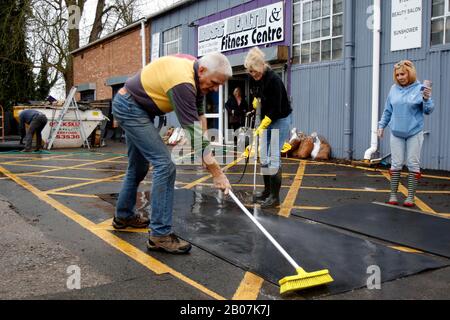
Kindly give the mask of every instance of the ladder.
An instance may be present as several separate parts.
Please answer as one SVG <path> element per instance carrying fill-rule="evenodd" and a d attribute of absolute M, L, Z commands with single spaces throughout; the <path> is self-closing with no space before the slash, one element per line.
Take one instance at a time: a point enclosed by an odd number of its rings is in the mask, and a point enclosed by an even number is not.
<path fill-rule="evenodd" d="M 4 141 L 5 132 L 4 115 L 4 110 L 1 104 L 0 106 L 0 135 L 1 141 L 5 142 Z"/>
<path fill-rule="evenodd" d="M 76 87 L 72 87 L 58 116 L 57 120 L 57 124 L 50 127 L 49 142 L 48 140 L 47 149 L 50 150 L 57 136 L 58 131 L 59 131 L 63 121 L 66 114 L 69 110 L 73 110 L 75 114 L 76 119 L 79 123 L 79 129 L 83 142 L 83 147 L 90 149 L 89 143 L 83 125 L 79 111 L 78 106 L 75 100 L 75 96 L 77 89 Z"/>

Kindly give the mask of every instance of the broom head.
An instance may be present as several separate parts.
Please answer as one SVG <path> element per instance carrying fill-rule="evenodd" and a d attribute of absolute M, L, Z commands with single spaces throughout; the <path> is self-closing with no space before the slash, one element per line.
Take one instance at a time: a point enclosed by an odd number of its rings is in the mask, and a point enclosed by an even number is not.
<path fill-rule="evenodd" d="M 312 287 L 326 284 L 334 281 L 327 269 L 317 271 L 308 273 L 301 268 L 297 268 L 297 275 L 292 276 L 288 276 L 280 280 L 279 279 L 280 289 L 280 294 L 282 294 Z"/>

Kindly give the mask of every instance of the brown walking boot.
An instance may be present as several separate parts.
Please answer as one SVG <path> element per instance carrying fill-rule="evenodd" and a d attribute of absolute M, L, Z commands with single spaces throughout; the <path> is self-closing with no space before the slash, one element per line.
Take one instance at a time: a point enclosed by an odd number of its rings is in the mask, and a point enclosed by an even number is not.
<path fill-rule="evenodd" d="M 135 214 L 135 215 L 128 219 L 122 219 L 115 217 L 114 218 L 112 224 L 112 226 L 116 229 L 124 229 L 128 227 L 137 228 L 145 228 L 149 226 L 150 221 L 148 217 L 141 216 L 140 214 Z"/>
<path fill-rule="evenodd" d="M 188 253 L 191 248 L 191 244 L 181 239 L 177 236 L 172 233 L 165 236 L 149 236 L 147 244 L 147 248 L 150 250 L 160 250 L 165 251 L 170 253 L 179 254 Z"/>

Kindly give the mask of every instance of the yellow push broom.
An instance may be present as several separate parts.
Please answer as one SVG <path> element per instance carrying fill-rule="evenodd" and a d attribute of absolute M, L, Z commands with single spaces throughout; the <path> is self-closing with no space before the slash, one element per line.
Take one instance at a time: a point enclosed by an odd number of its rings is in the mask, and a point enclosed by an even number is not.
<path fill-rule="evenodd" d="M 297 271 L 297 275 L 289 276 L 285 277 L 279 281 L 280 287 L 280 294 L 281 294 L 326 284 L 332 282 L 333 280 L 327 269 L 313 272 L 307 272 L 296 263 L 293 259 L 281 246 L 268 232 L 256 219 L 240 201 L 230 189 L 229 195 L 244 212 L 256 225 L 272 243 Z"/>

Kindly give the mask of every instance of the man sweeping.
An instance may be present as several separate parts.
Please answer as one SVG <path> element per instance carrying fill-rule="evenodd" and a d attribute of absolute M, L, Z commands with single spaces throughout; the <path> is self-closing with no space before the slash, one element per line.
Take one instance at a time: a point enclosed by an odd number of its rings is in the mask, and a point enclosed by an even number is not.
<path fill-rule="evenodd" d="M 128 227 L 143 228 L 150 224 L 150 232 L 147 244 L 148 250 L 160 250 L 176 254 L 189 252 L 191 245 L 174 234 L 172 228 L 172 214 L 176 168 L 171 159 L 171 155 L 153 123 L 154 117 L 174 111 L 181 125 L 191 136 L 191 145 L 194 146 L 194 136 L 202 137 L 201 118 L 203 113 L 202 97 L 209 92 L 217 91 L 228 79 L 232 74 L 230 63 L 224 55 L 219 53 L 210 53 L 197 60 L 190 56 L 184 55 L 166 56 L 158 59 L 147 65 L 133 77 L 129 79 L 115 97 L 112 106 L 113 115 L 125 132 L 128 151 L 128 166 L 122 189 L 119 195 L 112 227 L 119 229 Z M 150 163 L 153 167 L 151 210 L 151 220 L 141 216 L 135 212 L 137 190 L 140 183 L 146 176 Z M 208 152 L 203 152 L 209 144 L 208 140 L 202 139 L 202 163 L 212 175 L 214 186 L 227 194 L 231 186 L 214 157 Z"/>

